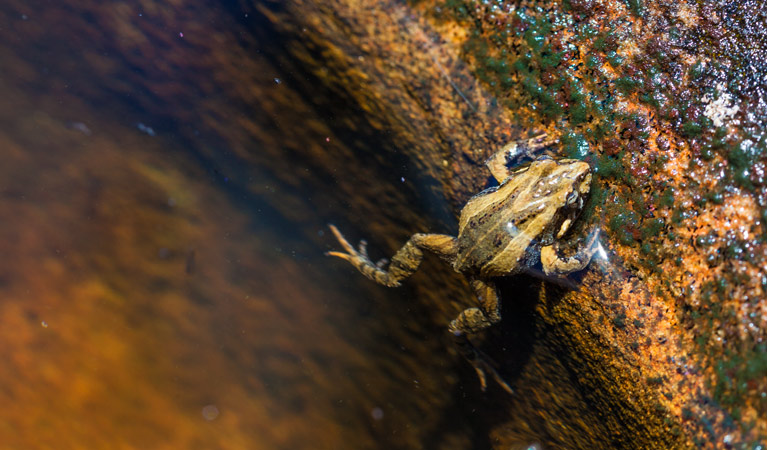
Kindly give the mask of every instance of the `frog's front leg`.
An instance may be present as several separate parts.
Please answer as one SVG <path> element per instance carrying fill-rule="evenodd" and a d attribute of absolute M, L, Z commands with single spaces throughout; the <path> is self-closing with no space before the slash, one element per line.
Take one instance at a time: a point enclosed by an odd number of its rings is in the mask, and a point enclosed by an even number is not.
<path fill-rule="evenodd" d="M 478 298 L 480 307 L 468 308 L 460 313 L 450 324 L 448 328 L 453 335 L 462 354 L 473 366 L 480 380 L 482 391 L 487 388 L 486 373 L 490 374 L 508 393 L 513 394 L 513 390 L 501 377 L 494 368 L 491 360 L 471 343 L 468 337 L 469 334 L 474 334 L 496 323 L 501 320 L 500 307 L 500 299 L 495 285 L 490 282 L 479 280 L 473 280 L 471 284 Z"/>
<path fill-rule="evenodd" d="M 563 275 L 582 270 L 588 265 L 598 248 L 595 244 L 599 234 L 598 230 L 594 230 L 591 234 L 586 244 L 577 250 L 575 254 L 566 258 L 559 257 L 555 244 L 547 246 L 541 248 L 540 258 L 544 273 L 547 275 Z"/>
<path fill-rule="evenodd" d="M 558 140 L 550 137 L 544 133 L 528 139 L 514 141 L 506 145 L 488 159 L 485 164 L 489 169 L 496 180 L 501 183 L 511 176 L 513 172 L 509 167 L 509 163 L 518 158 L 524 156 L 531 158 L 535 158 L 537 153 L 542 149 L 558 142 Z"/>
<path fill-rule="evenodd" d="M 329 251 L 327 255 L 339 257 L 348 261 L 364 275 L 368 278 L 380 284 L 391 287 L 399 286 L 402 280 L 412 275 L 418 269 L 423 257 L 423 250 L 428 250 L 448 261 L 453 260 L 457 251 L 457 245 L 453 236 L 434 234 L 414 234 L 402 248 L 393 256 L 387 270 L 381 268 L 385 263 L 385 259 L 375 264 L 368 258 L 365 241 L 361 241 L 358 251 L 353 248 L 334 225 L 329 225 L 329 227 L 346 252 Z"/>

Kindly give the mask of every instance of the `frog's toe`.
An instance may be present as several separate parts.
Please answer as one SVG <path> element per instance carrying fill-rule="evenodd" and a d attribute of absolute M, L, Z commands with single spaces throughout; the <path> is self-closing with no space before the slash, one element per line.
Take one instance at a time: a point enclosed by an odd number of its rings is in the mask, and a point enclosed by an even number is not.
<path fill-rule="evenodd" d="M 358 253 L 362 256 L 366 258 L 368 258 L 367 249 L 367 241 L 363 239 L 364 240 L 361 240 L 358 246 Z"/>
<path fill-rule="evenodd" d="M 353 257 L 354 256 L 346 253 L 334 251 L 329 251 L 324 253 L 327 256 L 334 256 L 351 262 Z"/>
<path fill-rule="evenodd" d="M 497 383 L 507 392 L 511 395 L 513 395 L 514 391 L 504 379 L 500 375 L 493 366 L 491 360 L 481 352 L 477 351 L 477 355 L 471 362 L 478 376 L 480 382 L 480 386 L 483 392 L 486 391 L 487 385 L 487 378 L 486 374 L 490 374 Z"/>
<path fill-rule="evenodd" d="M 493 371 L 492 373 L 495 380 L 509 395 L 513 395 L 514 393 L 513 389 L 512 389 L 506 381 L 502 378 L 500 376 L 496 371 Z"/>
<path fill-rule="evenodd" d="M 376 267 L 381 268 L 382 268 L 390 261 L 386 258 L 382 258 L 375 263 Z"/>
<path fill-rule="evenodd" d="M 348 254 L 353 255 L 357 253 L 353 246 L 346 240 L 338 229 L 333 224 L 328 224 L 328 226 L 336 238 L 337 240 Z M 337 253 L 339 252 L 327 252 L 330 253 Z M 337 254 L 333 255 L 336 256 L 340 256 Z"/>
<path fill-rule="evenodd" d="M 473 365 L 476 372 L 480 382 L 480 386 L 482 391 L 485 392 L 487 387 L 486 376 L 484 370 L 477 366 L 477 365 Z"/>

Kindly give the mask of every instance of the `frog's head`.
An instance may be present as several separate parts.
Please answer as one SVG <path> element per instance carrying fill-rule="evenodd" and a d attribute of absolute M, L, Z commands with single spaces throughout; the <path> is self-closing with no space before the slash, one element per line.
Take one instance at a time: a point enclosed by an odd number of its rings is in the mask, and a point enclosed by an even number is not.
<path fill-rule="evenodd" d="M 556 160 L 548 159 L 533 161 L 533 165 L 543 165 L 539 169 L 542 175 L 538 183 L 543 192 L 552 214 L 551 231 L 554 237 L 560 239 L 569 229 L 582 210 L 590 189 L 591 179 L 591 170 L 589 165 L 582 161 L 571 159 Z"/>

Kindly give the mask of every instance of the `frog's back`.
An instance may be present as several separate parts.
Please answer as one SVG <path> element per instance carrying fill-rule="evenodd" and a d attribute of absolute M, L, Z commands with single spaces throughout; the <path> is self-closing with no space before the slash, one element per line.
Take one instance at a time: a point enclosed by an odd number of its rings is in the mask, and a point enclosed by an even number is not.
<path fill-rule="evenodd" d="M 485 191 L 472 198 L 466 205 L 462 211 L 459 223 L 458 246 L 458 253 L 454 264 L 455 270 L 489 277 L 513 273 L 524 256 L 530 241 L 520 234 L 518 225 L 521 219 L 516 208 L 516 200 L 519 195 L 520 186 L 513 179 L 497 188 Z M 502 253 L 507 253 L 502 261 L 495 259 Z"/>
<path fill-rule="evenodd" d="M 560 188 L 561 182 L 556 174 L 559 164 L 552 160 L 539 160 L 514 174 L 498 187 L 484 191 L 471 199 L 462 211 L 459 223 L 458 250 L 454 265 L 456 271 L 490 277 L 511 274 L 521 271 L 536 258 L 540 245 L 549 242 L 557 213 L 557 205 L 564 204 L 567 191 Z"/>

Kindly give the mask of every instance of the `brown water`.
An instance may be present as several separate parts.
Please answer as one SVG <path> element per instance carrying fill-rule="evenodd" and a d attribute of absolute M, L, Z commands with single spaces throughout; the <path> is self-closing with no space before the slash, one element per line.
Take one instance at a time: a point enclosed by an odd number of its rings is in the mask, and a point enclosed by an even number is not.
<path fill-rule="evenodd" d="M 367 137 L 338 136 L 338 129 L 295 88 L 302 80 L 276 58 L 281 43 L 243 13 L 202 4 L 190 8 L 179 3 L 24 2 L 12 0 L 0 5 L 0 314 L 0 448 L 466 448 L 488 446 L 485 426 L 472 419 L 476 380 L 452 348 L 443 327 L 450 317 L 413 300 L 438 284 L 449 293 L 452 314 L 459 310 L 466 284 L 429 259 L 436 278 L 418 274 L 412 287 L 386 291 L 322 255 L 333 244 L 324 224 L 338 220 L 356 240 L 355 227 L 381 230 L 395 221 L 419 222 L 384 205 L 413 205 L 413 189 L 398 178 L 418 178 L 401 168 L 378 186 L 369 182 L 391 168 L 374 164 L 348 172 L 349 152 L 374 151 L 354 143 Z M 404 239 L 402 232 L 376 242 L 385 250 Z M 358 188 L 335 187 L 340 176 L 352 176 Z M 470 382 L 468 400 L 457 380 L 459 372 Z M 379 210 L 364 210 L 372 202 Z"/>

